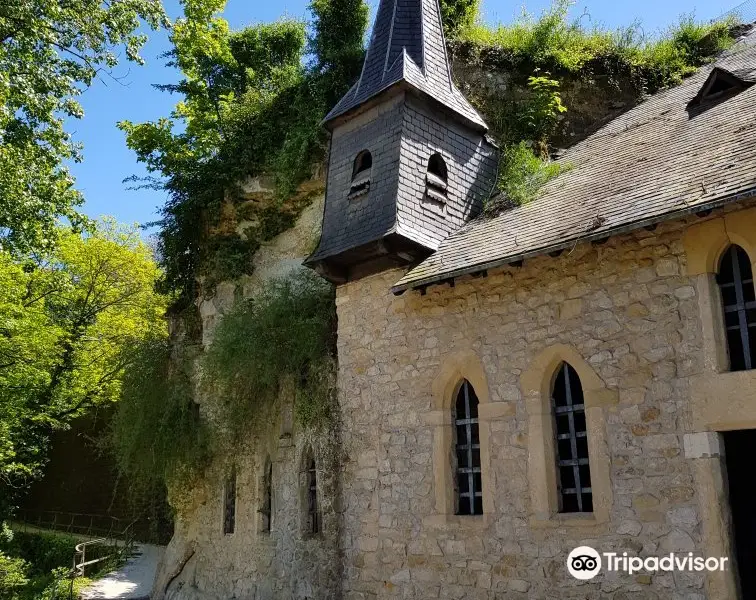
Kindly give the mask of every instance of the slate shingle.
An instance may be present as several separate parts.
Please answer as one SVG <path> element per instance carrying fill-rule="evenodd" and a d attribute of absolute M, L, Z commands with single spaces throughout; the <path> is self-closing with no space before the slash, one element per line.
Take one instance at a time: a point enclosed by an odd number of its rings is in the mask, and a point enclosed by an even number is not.
<path fill-rule="evenodd" d="M 442 242 L 435 253 L 405 275 L 393 288 L 395 292 L 436 282 L 447 278 L 498 266 L 526 257 L 549 252 L 584 239 L 602 237 L 751 195 L 756 195 L 756 85 L 690 113 L 686 109 L 716 67 L 744 75 L 756 70 L 756 30 L 752 30 L 738 45 L 712 65 L 704 68 L 680 85 L 656 95 L 608 124 L 596 133 L 567 151 L 559 161 L 572 167 L 544 186 L 538 199 L 488 220 L 478 219 L 462 227 Z"/>
<path fill-rule="evenodd" d="M 477 129 L 487 131 L 487 124 L 453 84 L 442 27 L 441 17 L 437 0 L 381 0 L 362 72 L 359 80 L 336 105 L 324 120 L 326 124 L 360 106 L 390 87 L 404 83 L 426 94 L 438 102 L 461 116 Z"/>

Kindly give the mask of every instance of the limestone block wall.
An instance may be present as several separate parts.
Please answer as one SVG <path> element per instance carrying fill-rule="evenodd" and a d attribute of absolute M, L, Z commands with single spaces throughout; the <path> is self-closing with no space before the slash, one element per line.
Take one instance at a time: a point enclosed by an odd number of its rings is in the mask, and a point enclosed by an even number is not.
<path fill-rule="evenodd" d="M 681 221 L 611 239 L 603 245 L 581 244 L 560 256 L 528 259 L 521 268 L 506 267 L 481 278 L 464 277 L 455 283 L 394 297 L 389 290 L 402 272 L 388 272 L 341 286 L 337 291 L 339 370 L 344 450 L 343 500 L 344 598 L 356 600 L 387 598 L 543 599 L 548 598 L 693 600 L 707 597 L 702 573 L 628 575 L 603 572 L 588 584 L 571 578 L 563 565 L 570 550 L 584 543 L 600 550 L 636 553 L 703 552 L 701 524 L 692 468 L 682 449 L 689 412 L 690 379 L 704 369 L 697 291 L 687 274 L 682 236 L 686 223 Z M 521 380 L 524 374 L 554 346 L 569 347 L 579 362 L 583 386 L 592 386 L 598 412 L 589 414 L 589 436 L 599 433 L 600 447 L 591 446 L 594 487 L 603 488 L 607 514 L 586 520 L 537 514 L 548 502 L 537 494 L 549 478 L 538 472 L 536 451 L 547 442 L 533 423 Z M 485 516 L 456 518 L 445 506 L 440 474 L 448 470 L 450 450 L 439 445 L 439 432 L 449 421 L 437 393 L 451 377 L 467 377 L 491 406 L 480 412 Z"/>

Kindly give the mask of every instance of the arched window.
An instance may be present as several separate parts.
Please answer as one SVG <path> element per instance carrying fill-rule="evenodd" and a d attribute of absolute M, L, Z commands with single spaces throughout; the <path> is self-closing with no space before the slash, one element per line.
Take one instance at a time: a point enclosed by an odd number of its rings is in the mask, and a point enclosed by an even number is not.
<path fill-rule="evenodd" d="M 304 532 L 312 535 L 321 533 L 321 525 L 320 508 L 318 500 L 317 477 L 317 466 L 312 449 L 309 447 L 303 456 L 301 478 L 302 488 L 302 499 L 305 510 L 304 519 Z"/>
<path fill-rule="evenodd" d="M 446 164 L 443 158 L 440 154 L 436 153 L 430 157 L 427 169 L 426 178 L 426 197 L 430 200 L 439 203 L 445 203 L 447 199 L 448 185 L 448 172 Z"/>
<path fill-rule="evenodd" d="M 740 246 L 732 245 L 727 249 L 720 262 L 717 278 L 723 305 L 727 344 L 731 371 L 736 371 L 753 369 L 756 358 L 756 300 L 751 262 L 749 256 Z"/>
<path fill-rule="evenodd" d="M 429 175 L 433 175 L 443 183 L 448 183 L 448 173 L 445 161 L 440 154 L 436 153 L 430 158 L 427 171 Z"/>
<path fill-rule="evenodd" d="M 372 169 L 372 154 L 367 150 L 363 150 L 357 156 L 354 161 L 353 167 L 352 178 L 349 197 L 354 198 L 365 194 L 369 191 Z"/>
<path fill-rule="evenodd" d="M 458 392 L 455 404 L 454 418 L 455 428 L 456 480 L 456 514 L 463 515 L 477 515 L 483 513 L 482 493 L 481 457 L 478 412 L 478 399 L 472 385 L 465 379 Z"/>
<path fill-rule="evenodd" d="M 235 530 L 236 487 L 236 476 L 235 469 L 233 469 L 225 481 L 224 490 L 224 515 L 223 530 L 224 534 L 233 534 Z"/>
<path fill-rule="evenodd" d="M 269 457 L 266 460 L 263 474 L 262 489 L 262 499 L 260 507 L 260 511 L 262 518 L 261 531 L 268 534 L 271 530 L 272 520 L 272 464 Z"/>
<path fill-rule="evenodd" d="M 593 512 L 593 499 L 591 483 L 585 407 L 582 386 L 577 372 L 568 363 L 562 363 L 557 371 L 552 390 L 552 407 L 555 424 L 554 428 L 557 465 L 557 477 L 559 497 L 559 513 Z"/>

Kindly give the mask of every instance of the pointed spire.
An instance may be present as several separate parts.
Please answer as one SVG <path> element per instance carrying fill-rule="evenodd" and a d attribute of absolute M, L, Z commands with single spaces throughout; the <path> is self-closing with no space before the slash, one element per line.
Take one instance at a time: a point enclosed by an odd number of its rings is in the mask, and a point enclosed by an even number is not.
<path fill-rule="evenodd" d="M 477 129 L 488 130 L 485 122 L 454 85 L 443 32 L 441 15 L 438 0 L 381 0 L 367 53 L 360 78 L 326 117 L 325 124 L 353 110 L 390 87 L 404 82 L 433 98 L 462 117 Z"/>

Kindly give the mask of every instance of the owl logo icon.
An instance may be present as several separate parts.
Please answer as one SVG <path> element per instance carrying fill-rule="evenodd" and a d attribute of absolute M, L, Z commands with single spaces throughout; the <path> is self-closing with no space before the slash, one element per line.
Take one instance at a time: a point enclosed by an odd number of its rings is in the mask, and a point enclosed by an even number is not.
<path fill-rule="evenodd" d="M 586 546 L 581 546 L 572 550 L 568 556 L 566 564 L 570 574 L 577 579 L 582 580 L 589 580 L 595 577 L 599 573 L 601 566 L 601 558 L 599 553 L 593 548 Z"/>

